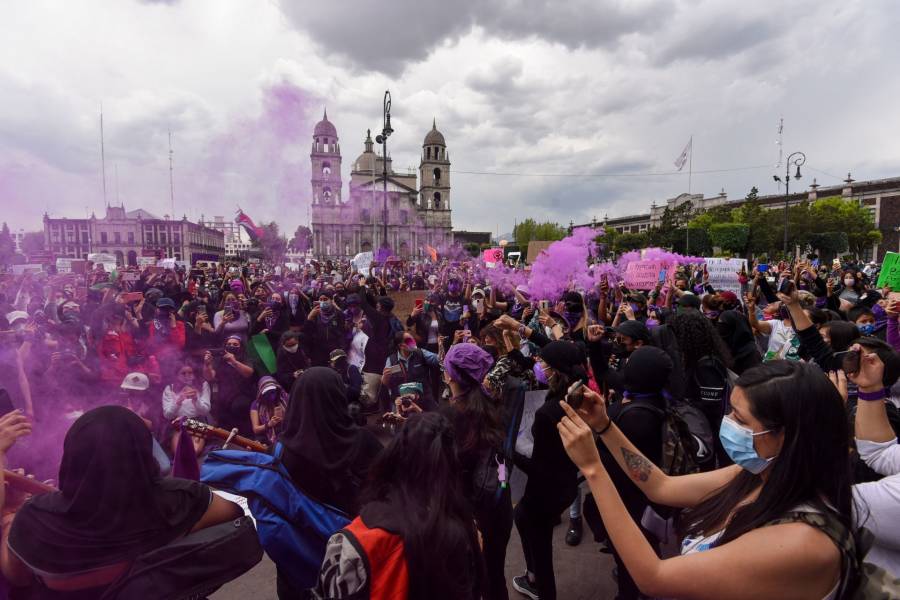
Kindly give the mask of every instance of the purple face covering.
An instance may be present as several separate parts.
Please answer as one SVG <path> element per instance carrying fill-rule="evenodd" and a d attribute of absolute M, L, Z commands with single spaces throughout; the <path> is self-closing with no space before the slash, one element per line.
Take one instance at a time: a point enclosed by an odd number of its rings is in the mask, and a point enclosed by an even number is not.
<path fill-rule="evenodd" d="M 544 371 L 540 364 L 536 362 L 533 367 L 534 374 L 538 383 L 544 385 L 549 385 Z"/>

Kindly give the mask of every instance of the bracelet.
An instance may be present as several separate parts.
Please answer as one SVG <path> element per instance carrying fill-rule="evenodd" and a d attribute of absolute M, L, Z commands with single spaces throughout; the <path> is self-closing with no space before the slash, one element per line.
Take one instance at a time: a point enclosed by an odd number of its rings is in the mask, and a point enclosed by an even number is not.
<path fill-rule="evenodd" d="M 867 392 L 859 391 L 857 396 L 859 400 L 868 401 L 877 401 L 886 399 L 888 396 L 888 390 L 885 388 L 881 388 L 883 389 L 872 392 Z"/>
<path fill-rule="evenodd" d="M 606 426 L 601 430 L 597 432 L 596 431 L 596 435 L 600 436 L 607 432 L 611 426 L 612 422 L 611 418 L 608 417 L 608 422 Z"/>
<path fill-rule="evenodd" d="M 526 330 L 526 326 L 523 322 L 519 327 L 518 329 L 518 333 L 522 338 L 526 338 L 525 332 Z"/>

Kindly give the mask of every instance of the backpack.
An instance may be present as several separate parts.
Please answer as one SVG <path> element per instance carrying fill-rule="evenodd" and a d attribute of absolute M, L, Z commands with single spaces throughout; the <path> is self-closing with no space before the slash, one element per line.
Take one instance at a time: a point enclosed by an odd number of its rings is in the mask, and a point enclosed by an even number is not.
<path fill-rule="evenodd" d="M 877 600 L 900 597 L 900 580 L 878 566 L 862 561 L 871 547 L 874 538 L 873 534 L 863 527 L 859 527 L 856 532 L 851 532 L 830 512 L 812 512 L 794 511 L 766 524 L 771 525 L 798 522 L 803 522 L 825 533 L 837 546 L 841 554 L 842 570 L 837 600 Z"/>
<path fill-rule="evenodd" d="M 261 561 L 263 552 L 252 519 L 246 515 L 237 519 L 197 531 L 164 546 L 137 557 L 125 575 L 105 591 L 100 600 L 143 598 L 154 598 L 162 600 L 174 600 L 202 598 L 215 591 L 222 585 L 242 575 Z"/>
<path fill-rule="evenodd" d="M 328 541 L 318 580 L 312 592 L 312 597 L 318 600 L 360 600 L 372 598 L 407 598 L 409 590 L 408 566 L 405 558 L 402 538 L 383 529 L 367 527 L 358 516 L 346 527 L 332 536 Z"/>
<path fill-rule="evenodd" d="M 201 470 L 201 482 L 247 498 L 251 512 L 255 519 L 260 542 L 281 573 L 298 589 L 308 589 L 314 585 L 322 563 L 328 538 L 350 522 L 349 517 L 340 510 L 315 500 L 298 489 L 281 461 L 283 448 L 280 443 L 275 445 L 274 454 L 231 450 L 214 451 L 209 454 Z"/>
<path fill-rule="evenodd" d="M 667 474 L 674 476 L 699 472 L 702 466 L 714 458 L 713 447 L 704 441 L 711 438 L 708 421 L 697 409 L 686 404 L 671 405 L 664 409 L 639 401 L 633 401 L 623 406 L 618 415 L 619 419 L 630 410 L 640 408 L 653 412 L 662 422 L 662 457 L 660 469 Z M 698 435 L 694 435 L 691 428 L 692 424 L 697 429 Z"/>
<path fill-rule="evenodd" d="M 722 407 L 723 413 L 730 394 L 730 381 L 728 369 L 718 358 L 708 355 L 699 359 L 693 373 L 694 382 L 699 392 L 699 396 L 695 399 L 702 404 L 717 404 Z"/>

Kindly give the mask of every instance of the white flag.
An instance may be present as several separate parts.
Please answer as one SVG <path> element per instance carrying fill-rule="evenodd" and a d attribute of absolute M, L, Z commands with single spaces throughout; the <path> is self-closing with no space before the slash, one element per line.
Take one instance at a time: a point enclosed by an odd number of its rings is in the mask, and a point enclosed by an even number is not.
<path fill-rule="evenodd" d="M 692 137 L 688 143 L 683 150 L 674 163 L 674 164 L 680 172 L 687 161 L 689 154 L 692 149 Z"/>

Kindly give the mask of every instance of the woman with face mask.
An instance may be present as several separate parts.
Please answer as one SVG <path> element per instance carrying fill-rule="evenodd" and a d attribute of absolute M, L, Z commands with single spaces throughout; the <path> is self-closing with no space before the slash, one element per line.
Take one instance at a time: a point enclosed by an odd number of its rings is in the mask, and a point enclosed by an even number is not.
<path fill-rule="evenodd" d="M 215 384 L 216 393 L 213 399 L 213 415 L 218 426 L 230 430 L 236 427 L 241 435 L 252 438 L 253 433 L 249 418 L 249 408 L 255 395 L 254 377 L 255 371 L 252 361 L 246 357 L 246 349 L 239 336 L 233 335 L 225 340 L 223 351 L 215 356 L 210 350 L 204 354 L 203 377 L 211 385 Z"/>
<path fill-rule="evenodd" d="M 272 376 L 264 376 L 259 380 L 257 395 L 250 408 L 250 419 L 256 439 L 268 445 L 274 445 L 283 429 L 284 418 L 287 407 L 288 395 Z"/>
<path fill-rule="evenodd" d="M 275 377 L 279 384 L 286 390 L 290 390 L 300 374 L 310 366 L 309 360 L 302 348 L 300 342 L 300 333 L 288 331 L 282 334 L 277 348 L 276 361 L 277 367 Z"/>
<path fill-rule="evenodd" d="M 209 383 L 202 380 L 195 371 L 194 365 L 188 362 L 180 365 L 172 382 L 164 388 L 162 399 L 163 413 L 166 420 L 170 422 L 174 419 L 184 417 L 205 421 L 210 411 L 211 405 L 211 395 Z M 205 441 L 202 437 L 192 436 L 195 451 L 198 455 L 205 446 Z M 170 435 L 170 446 L 174 455 L 180 434 L 179 430 L 175 429 Z"/>
<path fill-rule="evenodd" d="M 250 322 L 248 316 L 241 306 L 237 295 L 233 292 L 229 291 L 223 295 L 221 306 L 219 311 L 214 314 L 213 321 L 213 325 L 218 335 L 223 336 L 237 335 L 241 337 L 242 341 L 246 341 L 250 327 Z"/>
<path fill-rule="evenodd" d="M 535 413 L 532 435 L 534 442 L 531 458 L 516 455 L 516 464 L 529 476 L 523 497 L 515 509 L 515 523 L 521 539 L 527 570 L 526 574 L 514 578 L 512 584 L 515 589 L 533 598 L 538 597 L 542 600 L 552 600 L 556 598 L 555 576 L 553 566 L 553 529 L 564 509 L 572 504 L 577 492 L 577 468 L 567 456 L 557 433 L 557 425 L 564 414 L 558 403 L 565 398 L 568 387 L 576 381 L 587 382 L 586 358 L 581 347 L 569 341 L 554 341 L 541 348 L 539 362 L 549 387 L 545 402 Z"/>
<path fill-rule="evenodd" d="M 848 270 L 843 272 L 841 277 L 842 289 L 839 294 L 839 299 L 855 304 L 861 297 L 864 293 L 864 288 L 863 283 L 856 272 Z"/>
<path fill-rule="evenodd" d="M 567 452 L 587 479 L 609 537 L 641 592 L 653 597 L 710 598 L 770 598 L 833 599 L 839 597 L 842 583 L 856 575 L 848 568 L 855 561 L 831 535 L 836 531 L 852 543 L 851 480 L 847 443 L 849 432 L 842 399 L 833 385 L 818 368 L 801 362 L 776 361 L 748 370 L 737 382 L 731 397 L 731 411 L 723 421 L 718 435 L 735 465 L 709 472 L 680 476 L 667 476 L 638 450 L 609 419 L 603 399 L 589 391 L 579 412 L 561 404 L 566 414 L 558 428 Z M 688 510 L 681 517 L 682 556 L 659 559 L 626 509 L 598 454 L 594 435 L 598 435 L 620 467 L 652 502 Z"/>

